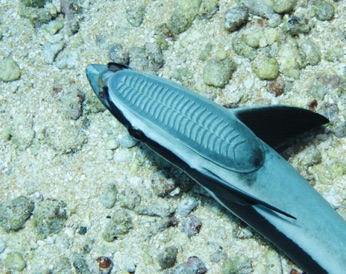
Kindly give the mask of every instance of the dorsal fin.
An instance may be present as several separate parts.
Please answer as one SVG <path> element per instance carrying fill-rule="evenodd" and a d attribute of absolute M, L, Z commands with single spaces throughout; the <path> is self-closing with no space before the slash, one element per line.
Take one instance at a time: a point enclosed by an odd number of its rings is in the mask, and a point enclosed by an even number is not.
<path fill-rule="evenodd" d="M 248 127 L 261 139 L 273 148 L 278 148 L 289 139 L 313 128 L 320 126 L 329 122 L 327 118 L 317 113 L 301 108 L 287 106 L 273 105 L 275 106 L 254 107 L 240 108 L 231 110 L 239 120 L 240 120 Z"/>

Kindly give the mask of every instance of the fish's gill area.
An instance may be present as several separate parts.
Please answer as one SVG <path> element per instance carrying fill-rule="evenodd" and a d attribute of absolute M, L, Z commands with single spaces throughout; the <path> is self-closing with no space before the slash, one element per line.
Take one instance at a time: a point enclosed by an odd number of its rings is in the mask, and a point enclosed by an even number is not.
<path fill-rule="evenodd" d="M 132 139 L 124 128 L 102 105 L 94 94 L 84 73 L 87 64 L 121 63 L 139 71 L 170 79 L 223 105 L 244 106 L 283 104 L 309 108 L 329 118 L 330 124 L 324 129 L 293 142 L 282 154 L 332 205 L 346 219 L 346 27 L 346 1 L 218 0 L 113 0 L 1 0 L 0 6 L 0 273 L 7 273 L 176 273 L 301 273 L 300 269 L 262 237 L 226 211 L 203 190 L 181 172 Z"/>

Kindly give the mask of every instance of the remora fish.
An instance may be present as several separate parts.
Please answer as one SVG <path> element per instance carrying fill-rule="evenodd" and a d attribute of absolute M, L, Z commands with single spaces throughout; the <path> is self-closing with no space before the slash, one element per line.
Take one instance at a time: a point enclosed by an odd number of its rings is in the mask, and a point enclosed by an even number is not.
<path fill-rule="evenodd" d="M 111 63 L 107 65 L 89 65 L 86 70 L 88 79 L 97 96 L 112 114 L 125 126 L 133 137 L 142 141 L 161 156 L 180 168 L 207 190 L 222 205 L 252 227 L 286 253 L 291 259 L 307 273 L 319 274 L 324 273 L 337 274 L 346 273 L 346 222 L 336 212 L 305 180 L 296 170 L 292 167 L 271 147 L 283 142 L 287 138 L 328 122 L 325 117 L 307 110 L 285 106 L 258 107 L 229 110 L 175 83 L 165 79 L 140 73 L 118 64 Z"/>

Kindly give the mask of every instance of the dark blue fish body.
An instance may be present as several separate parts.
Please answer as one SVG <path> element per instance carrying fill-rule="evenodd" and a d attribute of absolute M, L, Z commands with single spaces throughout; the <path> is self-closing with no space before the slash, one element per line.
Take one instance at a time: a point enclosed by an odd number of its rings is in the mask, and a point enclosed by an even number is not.
<path fill-rule="evenodd" d="M 307 110 L 285 106 L 258 107 L 229 110 L 175 83 L 162 78 L 140 73 L 123 66 L 112 63 L 108 65 L 90 65 L 87 69 L 87 77 L 97 96 L 113 115 L 125 126 L 133 137 L 142 141 L 161 156 L 180 168 L 207 190 L 211 195 L 226 208 L 267 238 L 286 253 L 293 261 L 308 273 L 329 273 L 334 274 L 346 273 L 346 223 L 324 199 L 306 182 L 304 178 L 279 155 L 271 146 L 277 146 L 287 138 L 328 122 L 325 117 Z"/>

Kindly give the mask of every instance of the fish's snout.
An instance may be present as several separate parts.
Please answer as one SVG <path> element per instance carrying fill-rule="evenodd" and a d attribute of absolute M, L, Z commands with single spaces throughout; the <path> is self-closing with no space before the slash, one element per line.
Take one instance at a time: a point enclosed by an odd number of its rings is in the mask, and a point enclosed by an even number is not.
<path fill-rule="evenodd" d="M 86 69 L 86 74 L 90 84 L 92 87 L 97 96 L 99 97 L 100 93 L 101 90 L 102 92 L 102 81 L 101 74 L 108 70 L 107 66 L 105 65 L 98 65 L 92 64 L 94 65 L 88 65 Z"/>

